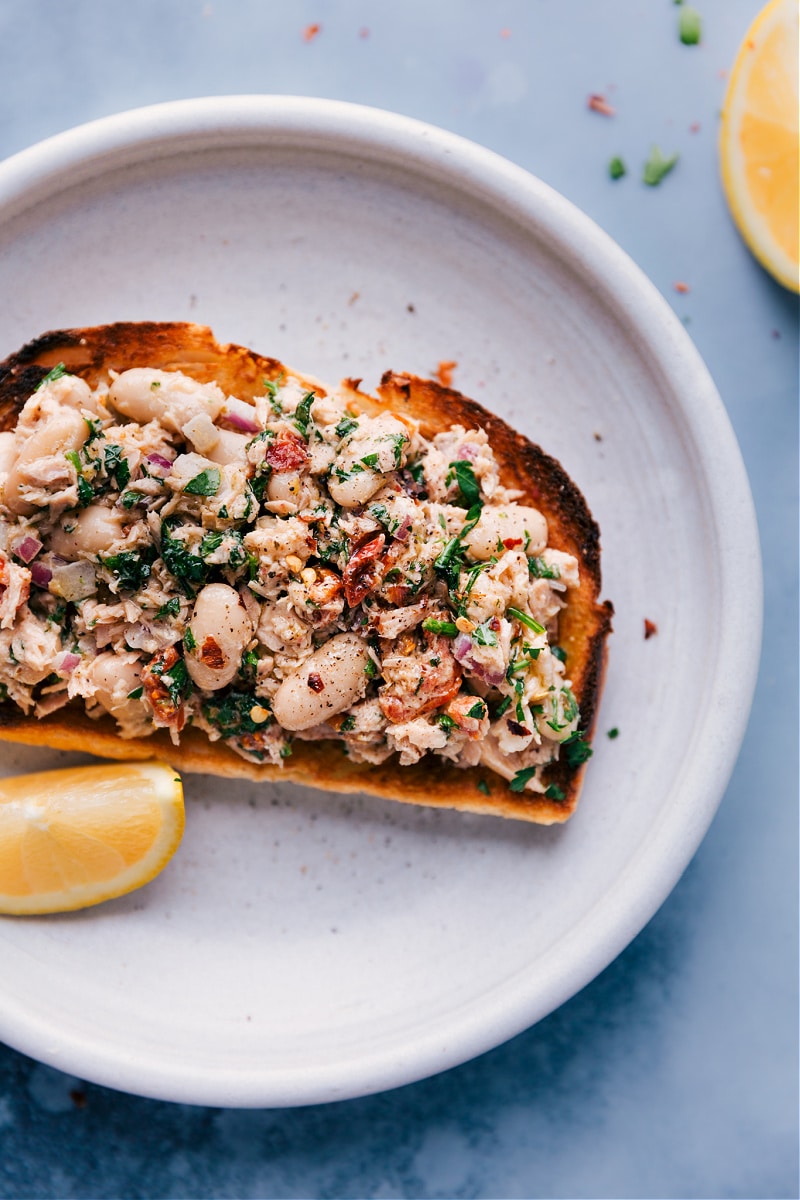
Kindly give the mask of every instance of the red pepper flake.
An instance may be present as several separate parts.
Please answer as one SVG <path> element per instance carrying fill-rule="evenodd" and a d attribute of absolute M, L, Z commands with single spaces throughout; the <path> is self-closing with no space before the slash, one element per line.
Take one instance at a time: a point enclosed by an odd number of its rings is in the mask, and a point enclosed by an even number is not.
<path fill-rule="evenodd" d="M 673 287 L 675 292 L 681 294 L 686 294 L 690 292 L 690 286 L 684 282 L 680 281 L 675 281 Z"/>
<path fill-rule="evenodd" d="M 616 109 L 609 104 L 603 95 L 597 94 L 591 94 L 588 98 L 587 105 L 590 110 L 605 116 L 611 117 L 616 115 Z"/>
<path fill-rule="evenodd" d="M 509 550 L 523 544 L 523 538 L 507 538 L 503 539 L 502 543 L 505 548 Z"/>
<path fill-rule="evenodd" d="M 315 673 L 309 673 L 307 680 L 307 684 L 310 689 L 316 693 L 320 693 L 324 690 L 325 686 L 324 682 L 319 674 Z"/>
<path fill-rule="evenodd" d="M 701 125 L 699 121 L 696 121 L 691 123 L 689 127 L 689 132 L 693 134 L 698 133 L 701 129 Z"/>
<path fill-rule="evenodd" d="M 221 669 L 225 664 L 225 658 L 222 649 L 216 640 L 212 635 L 208 635 L 205 639 L 199 653 L 199 657 L 202 662 L 211 669 Z"/>
<path fill-rule="evenodd" d="M 449 388 L 453 385 L 453 371 L 458 365 L 457 361 L 441 361 L 438 366 L 436 373 L 436 377 L 442 386 Z"/>
<path fill-rule="evenodd" d="M 354 291 L 350 297 L 348 301 L 348 306 L 352 306 L 358 301 L 360 297 L 360 293 L 358 291 Z"/>
<path fill-rule="evenodd" d="M 653 622 L 648 619 L 644 619 L 644 637 L 646 641 L 657 633 L 657 627 Z"/>
<path fill-rule="evenodd" d="M 358 38 L 364 39 L 368 38 L 370 34 L 370 31 L 368 27 L 362 27 L 359 31 Z"/>
<path fill-rule="evenodd" d="M 509 38 L 511 34 L 510 28 L 504 28 L 500 30 L 500 37 L 505 40 Z"/>
<path fill-rule="evenodd" d="M 322 26 L 318 23 L 312 23 L 305 27 L 303 34 L 303 39 L 306 43 L 310 43 L 321 32 Z"/>

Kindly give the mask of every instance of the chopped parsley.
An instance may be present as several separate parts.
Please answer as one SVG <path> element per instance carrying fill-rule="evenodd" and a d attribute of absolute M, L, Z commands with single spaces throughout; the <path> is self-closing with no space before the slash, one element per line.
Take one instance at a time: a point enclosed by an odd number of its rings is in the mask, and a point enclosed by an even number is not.
<path fill-rule="evenodd" d="M 537 634 L 544 634 L 547 630 L 531 616 L 514 607 L 507 608 L 507 615 L 519 621 Z"/>
<path fill-rule="evenodd" d="M 611 740 L 616 739 L 619 735 L 619 729 L 616 727 L 614 727 L 607 732 L 607 737 Z"/>
<path fill-rule="evenodd" d="M 190 552 L 185 542 L 181 539 L 172 537 L 169 517 L 161 526 L 161 556 L 167 569 L 177 580 L 185 594 L 191 597 L 195 596 L 195 586 L 205 583 L 209 569 L 203 558 Z"/>
<path fill-rule="evenodd" d="M 255 733 L 265 728 L 270 720 L 257 722 L 253 720 L 250 714 L 254 708 L 264 708 L 264 702 L 252 692 L 231 691 L 221 698 L 216 697 L 204 704 L 202 710 L 206 720 L 218 730 L 223 738 L 228 738 Z"/>
<path fill-rule="evenodd" d="M 141 698 L 143 692 L 143 688 L 144 687 L 140 686 L 128 693 L 127 698 L 133 700 Z"/>
<path fill-rule="evenodd" d="M 406 434 L 389 434 L 387 437 L 394 447 L 394 465 L 395 469 L 400 468 L 402 461 L 402 457 L 405 446 L 410 441 Z"/>
<path fill-rule="evenodd" d="M 471 463 L 466 460 L 456 460 L 449 464 L 450 470 L 446 479 L 447 484 L 455 478 L 465 507 L 469 509 L 482 504 L 480 488 Z"/>
<path fill-rule="evenodd" d="M 304 438 L 308 438 L 308 431 L 309 423 L 311 419 L 310 412 L 311 407 L 315 398 L 315 391 L 309 391 L 303 398 L 297 406 L 294 416 L 294 424 Z"/>
<path fill-rule="evenodd" d="M 616 155 L 609 161 L 608 168 L 609 177 L 614 181 L 618 180 L 626 175 L 627 169 L 622 158 Z"/>
<path fill-rule="evenodd" d="M 659 147 L 654 145 L 651 150 L 650 156 L 645 164 L 642 177 L 645 184 L 649 186 L 658 186 L 674 167 L 678 161 L 679 155 L 675 154 L 669 158 L 664 157 Z"/>
<path fill-rule="evenodd" d="M 525 788 L 526 783 L 535 776 L 539 768 L 536 766 L 532 766 L 520 770 L 516 772 L 513 778 L 509 783 L 510 790 L 516 793 L 521 793 Z"/>
<path fill-rule="evenodd" d="M 100 562 L 114 577 L 121 591 L 138 592 L 150 576 L 152 564 L 156 556 L 155 547 L 147 547 L 140 552 L 136 551 L 126 551 L 106 557 L 100 557 Z"/>
<path fill-rule="evenodd" d="M 190 480 L 183 489 L 185 494 L 201 496 L 213 496 L 218 492 L 221 481 L 221 473 L 218 467 L 212 467 L 204 470 Z"/>
<path fill-rule="evenodd" d="M 177 596 L 172 598 L 158 608 L 155 614 L 155 619 L 159 620 L 169 616 L 178 616 L 180 612 L 180 600 Z"/>
<path fill-rule="evenodd" d="M 344 717 L 339 728 L 339 732 L 344 733 L 351 732 L 355 727 L 356 723 L 356 719 L 353 714 L 349 714 Z"/>
<path fill-rule="evenodd" d="M 246 680 L 254 680 L 256 676 L 259 660 L 258 652 L 254 649 L 244 651 L 241 660 L 239 673 L 242 678 Z"/>
<path fill-rule="evenodd" d="M 468 712 L 467 716 L 471 718 L 479 720 L 483 719 L 486 714 L 486 707 L 483 701 L 478 700 Z"/>
<path fill-rule="evenodd" d="M 378 453 L 371 453 L 361 458 L 360 462 L 370 469 L 378 471 L 379 467 L 379 457 Z"/>
<path fill-rule="evenodd" d="M 426 631 L 451 637 L 456 637 L 459 631 L 455 623 L 434 618 L 427 618 L 422 623 L 422 628 Z"/>
<path fill-rule="evenodd" d="M 273 412 L 278 416 L 282 415 L 283 407 L 281 402 L 277 395 L 281 381 L 284 377 L 282 373 L 277 382 L 264 378 L 262 381 L 266 392 L 270 397 L 270 406 Z"/>
<path fill-rule="evenodd" d="M 466 517 L 466 522 L 460 533 L 448 540 L 433 565 L 435 570 L 443 576 L 451 589 L 457 586 L 459 572 L 463 558 L 463 540 L 479 521 L 482 509 L 480 505 L 475 505 L 468 510 Z"/>
<path fill-rule="evenodd" d="M 89 444 L 102 435 L 103 430 L 102 423 L 99 419 L 95 419 L 83 417 L 88 429 L 88 436 L 84 445 Z"/>
<path fill-rule="evenodd" d="M 457 722 L 452 717 L 445 713 L 439 713 L 436 718 L 437 723 L 448 732 L 457 726 Z"/>
<path fill-rule="evenodd" d="M 492 793 L 488 784 L 485 780 L 481 779 L 477 784 L 477 789 L 485 795 L 488 796 Z"/>
<path fill-rule="evenodd" d="M 353 418 L 347 415 L 339 421 L 335 428 L 335 432 L 340 439 L 343 439 L 355 430 L 359 428 L 359 422 Z"/>
<path fill-rule="evenodd" d="M 700 13 L 693 7 L 683 4 L 679 13 L 678 28 L 680 41 L 685 45 L 696 45 L 700 43 L 702 31 L 702 19 Z"/>
<path fill-rule="evenodd" d="M 557 566 L 548 566 L 542 558 L 534 556 L 528 559 L 529 573 L 536 578 L 557 580 L 560 579 L 560 572 Z"/>
<path fill-rule="evenodd" d="M 129 464 L 120 445 L 113 444 L 106 446 L 104 454 L 104 463 L 107 474 L 114 479 L 119 490 L 123 491 L 130 479 L 131 474 Z"/>
<path fill-rule="evenodd" d="M 565 800 L 565 793 L 557 784 L 551 784 L 546 789 L 544 794 L 546 798 L 558 800 Z"/>
<path fill-rule="evenodd" d="M 35 390 L 38 391 L 50 383 L 54 382 L 68 374 L 64 362 L 59 362 L 56 366 L 51 369 L 40 381 Z"/>
<path fill-rule="evenodd" d="M 593 754 L 592 748 L 585 740 L 585 732 L 578 731 L 565 741 L 560 748 L 565 760 L 570 767 L 576 768 L 588 760 Z"/>
<path fill-rule="evenodd" d="M 498 645 L 497 633 L 491 628 L 489 622 L 492 618 L 477 627 L 471 636 L 478 646 L 493 647 Z"/>
<path fill-rule="evenodd" d="M 130 491 L 126 491 L 121 495 L 120 500 L 124 508 L 129 509 L 142 501 L 143 497 L 141 493 Z"/>
<path fill-rule="evenodd" d="M 85 508 L 91 503 L 94 498 L 94 490 L 84 474 L 84 467 L 81 461 L 79 453 L 74 450 L 65 452 L 65 458 L 72 464 L 76 471 L 77 479 L 78 505 L 81 508 Z"/>
<path fill-rule="evenodd" d="M 563 663 L 566 663 L 567 657 L 566 651 L 560 645 L 551 645 L 550 649 L 553 656 Z"/>
<path fill-rule="evenodd" d="M 183 639 L 185 647 L 189 652 L 195 649 L 197 643 L 190 626 L 187 626 Z"/>

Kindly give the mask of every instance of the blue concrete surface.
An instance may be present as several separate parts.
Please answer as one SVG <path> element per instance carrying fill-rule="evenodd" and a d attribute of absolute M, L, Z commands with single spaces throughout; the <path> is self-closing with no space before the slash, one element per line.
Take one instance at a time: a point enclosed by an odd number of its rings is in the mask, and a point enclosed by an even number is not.
<path fill-rule="evenodd" d="M 77 1080 L 0 1046 L 0 1197 L 794 1197 L 798 1196 L 797 645 L 798 303 L 755 264 L 732 227 L 718 183 L 716 135 L 727 70 L 758 0 L 698 0 L 705 31 L 699 48 L 679 44 L 673 0 L 519 0 L 382 3 L 378 0 L 126 0 L 4 0 L 0 6 L 0 156 L 75 124 L 142 104 L 206 94 L 284 92 L 353 100 L 415 116 L 472 138 L 531 170 L 583 208 L 631 254 L 682 317 L 715 378 L 743 449 L 759 517 L 765 568 L 765 638 L 757 696 L 739 763 L 711 830 L 674 893 L 626 952 L 572 1001 L 515 1040 L 455 1070 L 397 1091 L 329 1106 L 280 1111 L 195 1108 L 129 1097 Z M 640 168 L 654 142 L 681 160 L 659 189 L 640 183 Z M 602 93 L 617 110 L 613 118 L 588 111 L 589 93 Z M 625 158 L 629 175 L 613 184 L 605 169 L 612 154 Z M 311 22 L 322 26 L 312 41 L 302 37 Z"/>

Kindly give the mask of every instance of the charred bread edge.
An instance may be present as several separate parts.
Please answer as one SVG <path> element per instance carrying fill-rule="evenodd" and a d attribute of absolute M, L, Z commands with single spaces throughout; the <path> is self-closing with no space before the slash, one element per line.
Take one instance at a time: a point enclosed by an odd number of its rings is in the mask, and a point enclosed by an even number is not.
<path fill-rule="evenodd" d="M 564 822 L 576 808 L 586 764 L 572 769 L 563 760 L 548 769 L 545 779 L 565 792 L 561 801 L 532 793 L 511 793 L 507 782 L 484 767 L 461 769 L 433 756 L 406 768 L 392 760 L 380 765 L 351 763 L 336 742 L 296 742 L 293 755 L 282 767 L 253 764 L 196 729 L 185 729 L 177 748 L 163 729 L 148 738 L 120 739 L 113 718 L 90 719 L 78 701 L 41 720 L 23 715 L 11 702 L 0 704 L 0 740 L 85 752 L 117 760 L 163 758 L 184 771 L 261 780 L 285 781 L 341 792 L 363 792 L 400 801 L 497 815 L 545 824 Z M 581 711 L 581 729 L 591 738 L 605 670 L 607 637 L 611 629 L 612 604 L 598 601 L 601 585 L 599 532 L 582 495 L 557 462 L 504 421 L 456 391 L 414 376 L 387 372 L 382 378 L 377 398 L 359 391 L 359 380 L 345 381 L 353 404 L 369 414 L 392 408 L 418 419 L 426 436 L 455 424 L 485 428 L 500 468 L 501 484 L 522 491 L 525 501 L 541 509 L 548 520 L 551 546 L 577 555 L 582 579 L 561 619 L 560 641 L 568 653 L 568 671 Z M 47 372 L 59 362 L 93 386 L 109 378 L 107 373 L 141 365 L 181 371 L 203 382 L 216 381 L 229 393 L 247 399 L 263 392 L 263 379 L 294 378 L 324 394 L 325 389 L 311 377 L 298 374 L 277 361 L 235 344 L 219 345 L 209 328 L 191 323 L 118 322 L 111 325 L 47 332 L 0 363 L 0 430 L 13 429 L 19 410 Z M 488 797 L 478 787 L 479 782 L 491 788 Z"/>

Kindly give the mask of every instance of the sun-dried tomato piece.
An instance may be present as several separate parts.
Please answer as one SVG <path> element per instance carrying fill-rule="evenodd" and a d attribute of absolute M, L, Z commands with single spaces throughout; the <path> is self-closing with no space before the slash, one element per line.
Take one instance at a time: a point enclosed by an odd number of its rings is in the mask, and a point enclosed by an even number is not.
<path fill-rule="evenodd" d="M 185 707 L 182 700 L 174 698 L 180 691 L 179 687 L 170 688 L 164 681 L 165 676 L 169 677 L 177 664 L 181 663 L 181 669 L 185 673 L 185 665 L 174 647 L 169 647 L 156 654 L 142 670 L 140 678 L 148 700 L 153 710 L 155 725 L 173 727 L 178 733 L 183 729 L 185 722 Z"/>
<path fill-rule="evenodd" d="M 293 430 L 284 427 L 270 444 L 266 452 L 265 460 L 274 473 L 285 473 L 291 471 L 297 471 L 306 465 L 309 459 L 307 446 L 301 436 Z"/>
<path fill-rule="evenodd" d="M 381 559 L 386 539 L 383 533 L 369 536 L 365 542 L 356 548 L 351 547 L 349 560 L 343 571 L 343 581 L 346 601 L 349 607 L 356 607 L 377 584 L 383 576 L 385 566 Z"/>

